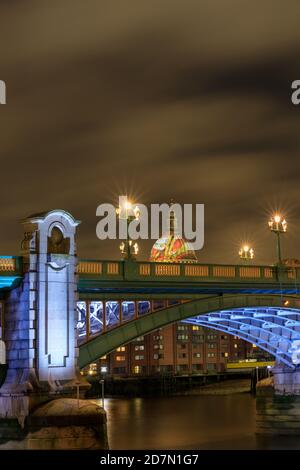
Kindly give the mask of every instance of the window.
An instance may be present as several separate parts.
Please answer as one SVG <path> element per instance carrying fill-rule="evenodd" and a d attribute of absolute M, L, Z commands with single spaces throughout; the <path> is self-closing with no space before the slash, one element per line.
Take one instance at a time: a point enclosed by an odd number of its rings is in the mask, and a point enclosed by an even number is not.
<path fill-rule="evenodd" d="M 207 349 L 212 349 L 216 348 L 216 343 L 208 343 L 207 347 L 209 348 Z"/>
<path fill-rule="evenodd" d="M 199 352 L 195 353 L 193 353 L 193 357 L 196 358 L 200 358 L 201 357 L 201 353 Z"/>
<path fill-rule="evenodd" d="M 188 341 L 188 335 L 184 334 L 178 334 L 177 336 L 177 340 L 182 341 Z"/>
<path fill-rule="evenodd" d="M 136 366 L 134 366 L 133 369 L 133 373 L 136 374 L 140 374 L 142 371 L 142 367 L 138 365 Z"/>
<path fill-rule="evenodd" d="M 144 355 L 135 355 L 135 360 L 143 360 L 144 359 Z"/>
<path fill-rule="evenodd" d="M 207 340 L 216 340 L 217 339 L 217 335 L 207 335 Z"/>
<path fill-rule="evenodd" d="M 125 356 L 117 355 L 116 357 L 116 361 L 119 362 L 125 361 Z"/>
<path fill-rule="evenodd" d="M 221 335 L 221 339 L 223 340 L 227 340 L 228 338 L 228 336 L 226 335 Z"/>
<path fill-rule="evenodd" d="M 124 367 L 114 367 L 113 369 L 113 373 L 118 374 L 125 374 L 126 372 L 126 368 Z"/>
<path fill-rule="evenodd" d="M 97 373 L 97 363 L 91 363 L 89 366 L 88 374 L 91 375 L 96 375 Z"/>
<path fill-rule="evenodd" d="M 177 325 L 177 330 L 180 331 L 184 331 L 188 329 L 188 325 Z"/>
<path fill-rule="evenodd" d="M 120 352 L 125 352 L 126 351 L 126 347 L 124 346 L 117 348 L 117 350 L 115 351 Z"/>
<path fill-rule="evenodd" d="M 161 344 L 154 344 L 153 347 L 155 349 L 161 349 L 161 350 L 165 347 Z"/>
<path fill-rule="evenodd" d="M 235 342 L 234 347 L 236 350 L 238 347 L 238 346 Z"/>
<path fill-rule="evenodd" d="M 139 341 L 144 341 L 144 336 L 139 336 L 141 337 L 138 337 L 134 340 L 138 342 Z"/>
<path fill-rule="evenodd" d="M 199 331 L 200 329 L 200 327 L 195 325 L 193 325 L 192 328 L 193 331 Z"/>
<path fill-rule="evenodd" d="M 153 356 L 153 360 L 154 358 L 155 360 L 159 359 L 159 355 L 158 354 L 154 354 Z"/>
<path fill-rule="evenodd" d="M 211 358 L 215 357 L 215 353 L 213 352 L 211 352 L 207 354 L 208 359 L 209 358 Z"/>
<path fill-rule="evenodd" d="M 182 359 L 186 358 L 187 354 L 186 356 L 186 353 L 179 353 L 178 356 L 181 360 Z"/>
<path fill-rule="evenodd" d="M 227 359 L 228 355 L 228 352 L 222 352 L 221 355 L 221 357 L 226 357 Z"/>
<path fill-rule="evenodd" d="M 134 349 L 136 350 L 134 351 L 144 350 L 144 345 L 136 345 Z"/>
<path fill-rule="evenodd" d="M 204 338 L 204 335 L 198 334 L 193 334 L 192 337 L 192 341 L 195 342 L 203 342 Z"/>

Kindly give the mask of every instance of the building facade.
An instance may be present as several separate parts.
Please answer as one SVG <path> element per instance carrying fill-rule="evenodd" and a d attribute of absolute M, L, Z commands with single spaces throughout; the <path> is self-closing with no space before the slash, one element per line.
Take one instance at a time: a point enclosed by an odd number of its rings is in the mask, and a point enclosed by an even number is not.
<path fill-rule="evenodd" d="M 228 362 L 236 362 L 248 359 L 271 359 L 268 355 L 255 346 L 236 337 L 198 326 L 180 322 L 166 327 L 147 335 L 119 348 L 115 351 L 103 358 L 96 364 L 90 366 L 91 375 L 95 373 L 107 373 L 114 376 L 125 376 L 175 375 L 218 373 L 226 372 Z"/>

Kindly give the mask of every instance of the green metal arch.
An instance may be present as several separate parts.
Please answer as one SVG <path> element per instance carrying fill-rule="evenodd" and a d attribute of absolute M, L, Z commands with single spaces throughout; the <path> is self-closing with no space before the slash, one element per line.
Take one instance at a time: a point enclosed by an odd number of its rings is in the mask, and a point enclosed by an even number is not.
<path fill-rule="evenodd" d="M 204 296 L 196 300 L 183 303 L 150 313 L 135 320 L 125 323 L 94 338 L 80 346 L 78 363 L 80 368 L 84 367 L 116 349 L 124 344 L 129 342 L 140 336 L 145 335 L 157 329 L 176 322 L 199 315 L 217 311 L 235 308 L 258 307 L 283 307 L 283 298 L 279 295 L 247 294 L 237 294 L 234 295 Z M 288 308 L 300 308 L 299 299 L 292 296 L 285 296 L 284 301 L 289 300 Z"/>

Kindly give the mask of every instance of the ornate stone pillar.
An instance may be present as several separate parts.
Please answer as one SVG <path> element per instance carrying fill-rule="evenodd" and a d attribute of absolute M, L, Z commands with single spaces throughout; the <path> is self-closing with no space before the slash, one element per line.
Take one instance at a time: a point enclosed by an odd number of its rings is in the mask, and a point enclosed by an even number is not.
<path fill-rule="evenodd" d="M 76 228 L 79 223 L 67 211 L 55 210 L 32 216 L 23 221 L 25 232 L 22 248 L 24 264 L 24 278 L 21 286 L 11 291 L 6 303 L 5 328 L 5 340 L 7 351 L 8 372 L 5 383 L 0 389 L 0 416 L 11 417 L 27 416 L 33 403 L 49 398 L 49 394 L 64 394 L 73 389 L 77 373 L 76 307 L 77 295 L 76 262 Z"/>

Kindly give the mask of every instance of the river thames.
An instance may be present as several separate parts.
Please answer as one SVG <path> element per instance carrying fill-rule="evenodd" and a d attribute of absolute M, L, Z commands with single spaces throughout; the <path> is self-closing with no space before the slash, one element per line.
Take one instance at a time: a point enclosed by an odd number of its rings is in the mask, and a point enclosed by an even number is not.
<path fill-rule="evenodd" d="M 202 450 L 227 449 L 300 449 L 300 437 L 261 438 L 255 435 L 255 398 L 247 393 L 241 394 L 209 396 L 186 396 L 143 398 L 110 398 L 105 400 L 105 406 L 107 414 L 109 447 L 113 450 L 122 449 L 134 450 L 143 449 L 198 449 Z M 102 400 L 94 400 L 100 404 Z"/>

